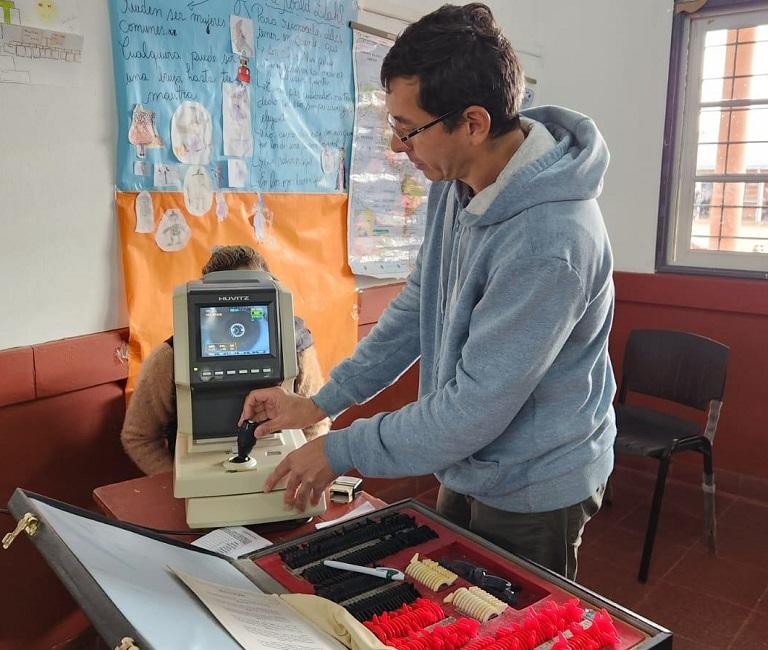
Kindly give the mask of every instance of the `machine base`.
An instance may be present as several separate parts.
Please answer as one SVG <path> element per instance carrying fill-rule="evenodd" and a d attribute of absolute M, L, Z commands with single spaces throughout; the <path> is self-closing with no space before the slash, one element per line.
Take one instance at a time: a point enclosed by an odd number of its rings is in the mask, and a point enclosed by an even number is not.
<path fill-rule="evenodd" d="M 262 492 L 246 494 L 190 498 L 186 499 L 186 515 L 187 525 L 191 528 L 208 528 L 226 526 L 256 524 L 304 518 L 324 513 L 326 509 L 325 494 L 317 506 L 308 505 L 303 513 L 295 509 L 285 510 L 283 502 L 285 490 L 276 490 L 268 493 Z"/>

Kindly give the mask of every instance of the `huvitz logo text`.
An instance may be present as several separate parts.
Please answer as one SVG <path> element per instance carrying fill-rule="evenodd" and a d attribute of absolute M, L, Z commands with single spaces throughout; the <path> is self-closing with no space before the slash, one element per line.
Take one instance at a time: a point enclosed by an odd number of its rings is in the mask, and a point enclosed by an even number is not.
<path fill-rule="evenodd" d="M 246 295 L 240 296 L 231 296 L 227 295 L 225 296 L 219 296 L 218 299 L 220 301 L 235 301 L 248 300 L 251 298 L 250 297 Z"/>

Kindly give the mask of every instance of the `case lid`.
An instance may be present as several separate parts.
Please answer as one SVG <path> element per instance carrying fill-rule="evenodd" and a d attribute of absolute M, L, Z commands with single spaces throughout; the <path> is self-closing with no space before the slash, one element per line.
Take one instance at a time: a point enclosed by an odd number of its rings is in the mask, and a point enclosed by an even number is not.
<path fill-rule="evenodd" d="M 205 580 L 231 587 L 265 593 L 237 566 L 238 562 L 204 549 L 156 536 L 129 525 L 109 521 L 85 510 L 18 489 L 9 502 L 9 508 L 17 519 L 30 511 L 40 520 L 37 532 L 31 540 L 86 613 L 102 637 L 114 647 L 125 637 L 132 637 L 140 649 L 181 647 L 192 650 L 237 650 L 241 647 L 221 626 L 191 591 L 169 570 L 169 566 Z"/>

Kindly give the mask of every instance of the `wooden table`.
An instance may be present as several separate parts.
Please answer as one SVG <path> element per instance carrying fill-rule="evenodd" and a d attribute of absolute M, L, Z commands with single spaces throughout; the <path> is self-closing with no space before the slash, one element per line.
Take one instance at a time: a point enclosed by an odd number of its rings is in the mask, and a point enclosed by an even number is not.
<path fill-rule="evenodd" d="M 169 472 L 152 476 L 148 476 L 103 486 L 93 490 L 93 499 L 100 510 L 105 514 L 124 522 L 157 529 L 177 531 L 190 531 L 188 536 L 174 535 L 175 539 L 191 541 L 205 533 L 207 529 L 190 529 L 186 524 L 184 499 L 178 499 L 173 496 L 173 473 Z M 326 493 L 327 509 L 325 513 L 314 517 L 311 521 L 297 525 L 296 522 L 280 522 L 252 525 L 247 527 L 275 543 L 298 537 L 315 531 L 315 524 L 321 521 L 329 521 L 342 516 L 367 502 L 377 508 L 387 505 L 384 501 L 360 491 L 351 503 L 343 504 L 331 502 Z"/>

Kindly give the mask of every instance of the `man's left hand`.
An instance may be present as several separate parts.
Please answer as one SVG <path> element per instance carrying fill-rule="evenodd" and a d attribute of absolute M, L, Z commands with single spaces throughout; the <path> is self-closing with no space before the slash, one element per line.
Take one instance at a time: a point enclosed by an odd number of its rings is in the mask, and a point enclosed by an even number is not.
<path fill-rule="evenodd" d="M 278 482 L 287 477 L 286 489 L 284 499 L 285 509 L 294 508 L 301 512 L 305 511 L 307 504 L 318 505 L 324 491 L 338 475 L 334 472 L 329 463 L 324 450 L 324 437 L 320 437 L 291 452 L 275 469 L 266 480 L 264 486 L 265 491 L 270 492 Z"/>

